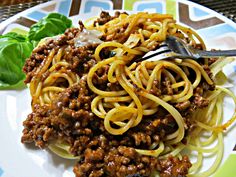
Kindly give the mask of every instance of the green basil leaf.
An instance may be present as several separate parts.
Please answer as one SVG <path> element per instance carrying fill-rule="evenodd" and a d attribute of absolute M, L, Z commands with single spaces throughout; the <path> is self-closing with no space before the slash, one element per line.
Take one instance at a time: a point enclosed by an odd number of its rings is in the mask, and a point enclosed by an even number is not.
<path fill-rule="evenodd" d="M 72 21 L 65 16 L 61 14 L 56 13 L 52 13 L 42 19 L 37 23 L 31 26 L 30 30 L 27 37 L 20 35 L 16 33 L 9 33 L 4 35 L 0 35 L 0 89 L 19 89 L 24 87 L 23 82 L 25 75 L 22 71 L 22 67 L 24 66 L 25 61 L 31 54 L 33 48 L 37 46 L 38 42 L 42 39 L 46 37 L 51 37 L 60 34 L 64 33 L 66 29 L 72 27 Z"/>
<path fill-rule="evenodd" d="M 24 42 L 26 40 L 25 36 L 21 35 L 18 34 L 13 32 L 10 32 L 4 35 L 0 35 L 0 39 L 3 38 L 9 40 L 16 40 L 22 42 Z"/>
<path fill-rule="evenodd" d="M 9 33 L 4 35 L 0 35 L 0 89 L 18 89 L 22 88 L 23 84 L 23 80 L 25 79 L 25 75 L 22 70 L 22 68 L 24 64 L 26 59 L 30 56 L 33 49 L 33 45 L 23 36 L 16 33 Z"/>
<path fill-rule="evenodd" d="M 71 27 L 72 25 L 72 21 L 65 16 L 61 14 L 56 13 L 52 13 L 45 17 L 35 24 L 31 26 L 28 36 L 29 40 L 32 41 L 36 41 L 38 42 L 42 39 L 46 37 L 51 37 L 60 34 L 64 33 L 66 29 Z"/>

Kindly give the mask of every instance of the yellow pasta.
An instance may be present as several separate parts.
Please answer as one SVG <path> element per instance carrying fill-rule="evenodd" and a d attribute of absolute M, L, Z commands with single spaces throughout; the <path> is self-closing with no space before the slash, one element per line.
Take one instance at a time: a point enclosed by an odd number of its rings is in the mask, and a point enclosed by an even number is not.
<path fill-rule="evenodd" d="M 87 29 L 100 31 L 106 40 L 98 45 L 95 50 L 93 56 L 96 62 L 94 66 L 88 71 L 86 79 L 89 90 L 93 92 L 96 96 L 91 102 L 91 109 L 93 113 L 99 119 L 103 121 L 106 131 L 112 135 L 123 135 L 142 123 L 146 116 L 153 116 L 161 109 L 171 116 L 176 124 L 176 131 L 166 135 L 159 143 L 153 143 L 149 149 L 142 149 L 136 148 L 137 152 L 142 155 L 153 156 L 160 159 L 166 158 L 169 156 L 174 156 L 182 158 L 182 151 L 186 149 L 197 153 L 197 159 L 193 164 L 189 171 L 189 176 L 195 177 L 199 176 L 206 177 L 212 174 L 217 168 L 222 160 L 223 152 L 223 131 L 235 121 L 236 117 L 236 113 L 226 123 L 222 123 L 223 110 L 222 112 L 223 97 L 227 94 L 232 97 L 236 104 L 236 98 L 230 90 L 218 85 L 214 88 L 214 81 L 216 78 L 212 77 L 204 70 L 203 65 L 208 65 L 208 60 L 200 62 L 189 59 L 182 60 L 177 58 L 170 60 L 148 61 L 135 62 L 136 60 L 148 52 L 155 49 L 165 40 L 167 36 L 173 35 L 183 39 L 194 47 L 199 46 L 204 50 L 206 47 L 202 39 L 197 33 L 190 29 L 177 24 L 171 15 L 151 14 L 141 12 L 133 15 L 122 14 L 118 17 L 111 20 L 103 25 L 86 25 Z M 79 82 L 80 78 L 76 73 L 70 71 L 70 64 L 62 58 L 67 48 L 61 48 L 56 53 L 53 49 L 46 59 L 41 64 L 38 68 L 30 84 L 30 90 L 33 100 L 31 105 L 40 104 L 41 106 L 51 104 L 54 95 L 64 91 L 68 87 Z M 190 103 L 192 98 L 197 95 L 196 90 L 202 88 L 202 82 L 213 88 L 212 91 L 204 91 L 201 96 L 208 100 L 209 104 L 202 109 L 198 109 L 192 112 L 190 118 L 191 123 L 195 125 L 194 131 L 187 133 L 185 118 L 176 105 Z M 115 90 L 107 88 L 105 89 L 98 88 L 94 82 L 95 75 L 102 68 L 107 68 L 107 83 L 112 84 L 117 84 L 119 89 Z M 212 154 L 216 157 L 215 161 L 207 171 L 203 172 L 199 172 L 205 154 Z M 67 145 L 60 143 L 49 146 L 53 151 L 66 158 L 66 151 L 69 151 Z M 112 51 L 115 55 L 105 58 L 100 54 L 105 50 Z M 202 141 L 200 137 L 205 131 L 210 134 L 206 141 Z M 165 91 L 161 90 L 160 95 L 157 90 L 164 84 L 168 84 Z M 116 38 L 116 31 L 124 28 L 123 34 Z M 219 71 L 219 69 L 214 67 L 210 70 Z M 216 144 L 211 148 L 206 147 L 214 143 Z M 69 159 L 79 158 L 68 155 Z"/>

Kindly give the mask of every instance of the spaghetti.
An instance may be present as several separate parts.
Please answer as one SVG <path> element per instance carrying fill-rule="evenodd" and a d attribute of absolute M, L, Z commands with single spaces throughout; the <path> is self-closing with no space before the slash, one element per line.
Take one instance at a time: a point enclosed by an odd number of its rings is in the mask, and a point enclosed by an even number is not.
<path fill-rule="evenodd" d="M 65 49 L 61 48 L 55 55 L 55 50 L 52 50 L 49 55 L 46 61 L 41 64 L 40 67 L 37 68 L 36 73 L 32 79 L 30 85 L 30 91 L 32 98 L 32 104 L 34 105 L 38 103 L 42 106 L 42 105 L 51 103 L 53 98 L 56 93 L 61 92 L 65 89 L 65 86 L 69 87 L 78 82 L 79 78 L 78 75 L 77 75 L 72 72 L 70 72 L 71 68 L 70 64 L 64 60 L 63 60 L 62 56 L 64 51 L 65 53 Z"/>
<path fill-rule="evenodd" d="M 183 39 L 187 44 L 197 48 L 206 49 L 205 44 L 198 34 L 192 30 L 175 23 L 171 15 L 151 14 L 141 12 L 136 14 L 129 15 L 124 13 L 119 13 L 113 18 L 105 13 L 102 18 L 109 17 L 109 20 L 99 19 L 91 25 L 85 25 L 86 30 L 95 30 L 101 33 L 100 39 L 104 41 L 93 44 L 91 52 L 85 53 L 93 60 L 83 59 L 88 63 L 83 63 L 83 67 L 89 64 L 91 68 L 84 70 L 82 74 L 80 70 L 73 71 L 73 61 L 79 58 L 70 56 L 68 51 L 72 48 L 70 44 L 74 37 L 78 43 L 78 34 L 85 29 L 82 27 L 81 31 L 76 33 L 70 41 L 58 49 L 52 48 L 48 55 L 34 71 L 30 84 L 30 90 L 32 97 L 32 105 L 35 115 L 39 116 L 39 110 L 38 105 L 49 112 L 44 115 L 50 123 L 44 127 L 50 128 L 50 134 L 55 133 L 57 138 L 49 144 L 49 148 L 60 156 L 71 159 L 84 158 L 81 163 L 73 169 L 77 177 L 90 174 L 113 176 L 123 176 L 133 174 L 150 175 L 158 172 L 160 176 L 179 176 L 209 176 L 216 170 L 220 163 L 223 155 L 223 130 L 232 125 L 236 118 L 236 112 L 227 123 L 222 123 L 223 111 L 223 99 L 226 93 L 232 97 L 236 105 L 236 97 L 231 91 L 219 85 L 214 85 L 220 80 L 218 76 L 223 74 L 221 70 L 223 66 L 232 61 L 231 57 L 223 59 L 224 65 L 211 59 L 207 59 L 196 61 L 189 59 L 183 60 L 179 59 L 135 62 L 136 59 L 141 57 L 148 52 L 157 48 L 170 34 Z M 205 172 L 200 171 L 205 154 L 213 154 L 216 158 L 214 164 Z M 182 153 L 186 149 L 197 154 L 196 161 L 191 165 L 189 161 Z M 127 162 L 118 162 L 111 158 L 114 152 L 118 158 L 122 153 L 123 157 L 128 158 Z M 128 148 L 133 148 L 138 157 L 131 162 L 132 157 L 124 153 L 132 151 Z M 149 163 L 139 169 L 138 163 L 143 164 L 142 157 L 149 158 Z M 87 167 L 89 163 L 99 164 L 104 160 L 102 170 L 98 167 Z M 28 135 L 30 128 L 26 121 L 24 133 Z M 87 117 L 95 122 L 96 127 L 85 121 Z M 120 167 L 112 170 L 108 166 L 112 163 Z M 101 160 L 90 160 L 100 155 L 97 154 L 103 154 Z M 203 141 L 200 135 L 207 133 L 208 138 Z M 122 172 L 123 167 L 126 163 L 131 166 Z M 30 141 L 36 141 L 36 146 L 39 140 L 31 137 Z M 172 166 L 167 166 L 166 159 L 168 159 Z M 48 138 L 43 138 L 43 142 L 47 142 Z M 178 165 L 182 166 L 184 170 L 181 171 Z M 103 146 L 101 142 L 105 143 L 107 147 Z M 173 156 L 179 160 L 172 160 Z M 99 147 L 94 151 L 94 146 Z M 158 169 L 154 164 L 159 164 Z M 95 143 L 94 137 L 98 137 Z M 81 144 L 83 141 L 87 147 Z M 87 172 L 83 166 L 89 169 Z M 79 97 L 82 93 L 83 99 Z M 78 122 L 81 118 L 85 120 Z M 94 153 L 93 157 L 89 156 Z"/>

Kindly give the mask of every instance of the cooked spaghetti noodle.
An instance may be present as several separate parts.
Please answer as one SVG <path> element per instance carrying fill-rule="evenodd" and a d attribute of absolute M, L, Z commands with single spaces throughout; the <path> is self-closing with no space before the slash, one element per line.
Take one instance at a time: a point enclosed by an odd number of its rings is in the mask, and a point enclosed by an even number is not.
<path fill-rule="evenodd" d="M 71 159 L 84 158 L 79 166 L 74 169 L 77 177 L 90 174 L 113 176 L 122 176 L 137 173 L 143 175 L 149 175 L 159 172 L 161 176 L 169 175 L 174 176 L 182 175 L 197 176 L 208 176 L 215 172 L 222 159 L 223 153 L 223 131 L 236 120 L 236 112 L 227 123 L 222 123 L 223 111 L 223 99 L 226 93 L 236 102 L 236 98 L 231 91 L 219 85 L 215 85 L 223 67 L 216 61 L 210 63 L 210 59 L 196 61 L 191 59 L 182 60 L 177 58 L 169 60 L 135 62 L 137 58 L 156 48 L 169 36 L 175 36 L 184 40 L 187 44 L 197 48 L 206 49 L 205 44 L 198 34 L 192 30 L 175 23 L 174 19 L 169 15 L 141 13 L 129 15 L 122 13 L 106 21 L 95 21 L 93 25 L 85 25 L 86 29 L 99 31 L 104 42 L 95 44 L 94 50 L 87 55 L 93 58 L 90 69 L 84 70 L 82 75 L 80 70 L 73 71 L 73 61 L 79 58 L 69 56 L 68 51 L 72 48 L 70 44 L 73 40 L 78 42 L 78 34 L 84 32 L 84 26 L 70 40 L 57 50 L 53 48 L 47 56 L 35 70 L 30 81 L 30 89 L 33 101 L 32 106 L 37 116 L 39 111 L 38 105 L 49 112 L 42 116 L 50 122 L 50 134 L 58 132 L 57 138 L 49 144 L 49 148 L 60 156 Z M 150 158 L 150 167 L 139 167 L 146 170 L 141 171 L 136 163 L 137 167 L 132 167 L 133 171 L 117 169 L 113 172 L 109 169 L 110 155 L 114 152 L 122 154 L 124 147 L 133 148 L 141 156 Z M 108 149 L 113 149 L 112 141 L 119 152 L 111 150 L 98 161 L 90 160 L 97 156 L 86 158 L 87 153 L 93 154 L 99 150 L 100 154 L 107 149 L 100 144 L 98 150 L 93 150 L 96 143 L 85 138 L 94 131 L 100 132 L 99 136 L 112 142 L 107 144 Z M 200 171 L 205 154 L 214 154 L 216 158 L 212 166 L 205 172 Z M 93 117 L 94 122 L 101 122 L 99 130 L 88 122 L 74 123 L 87 114 Z M 196 161 L 191 165 L 181 152 L 186 149 L 197 153 Z M 83 165 L 90 163 L 100 163 L 104 158 L 105 167 L 101 170 L 95 166 L 92 171 L 83 169 Z M 43 146 L 39 143 L 48 142 L 44 131 L 43 141 L 31 137 L 30 141 L 35 141 L 37 146 Z M 89 148 L 84 151 L 80 141 L 81 136 Z M 72 132 L 66 127 L 69 120 L 68 127 L 85 127 Z M 26 121 L 24 133 L 28 135 L 30 128 Z M 160 165 L 157 169 L 153 167 L 154 159 L 158 160 Z M 202 142 L 201 135 L 207 131 L 208 138 Z M 224 58 L 224 64 L 231 62 L 231 58 Z M 169 159 L 171 166 L 166 166 L 165 159 Z M 112 161 L 115 165 L 127 162 L 120 162 Z M 184 163 L 182 171 L 177 167 Z M 86 94 L 82 99 L 77 95 Z M 54 116 L 56 120 L 50 120 L 50 116 Z M 84 46 L 84 40 L 78 44 Z M 25 135 L 22 141 L 27 142 Z M 78 91 L 74 91 L 79 83 Z M 172 156 L 179 160 L 171 160 Z M 140 158 L 137 162 L 144 163 Z M 92 45 L 87 40 L 86 45 Z M 75 118 L 71 123 L 70 118 Z M 89 63 L 83 63 L 83 67 Z M 126 136 L 130 141 L 126 142 Z M 93 95 L 91 100 L 89 94 Z M 213 147 L 209 148 L 213 143 Z"/>
<path fill-rule="evenodd" d="M 30 84 L 30 92 L 32 96 L 32 103 L 33 105 L 39 103 L 40 103 L 41 106 L 45 104 L 49 104 L 51 103 L 53 98 L 56 93 L 61 92 L 65 89 L 65 86 L 69 87 L 78 82 L 79 78 L 79 76 L 70 71 L 71 67 L 69 63 L 63 60 L 62 56 L 64 51 L 65 53 L 65 49 L 61 48 L 57 53 L 58 54 L 55 54 L 55 50 L 52 50 L 45 61 L 45 62 L 41 63 L 41 66 L 37 68 L 36 73 L 32 79 L 31 83 Z"/>

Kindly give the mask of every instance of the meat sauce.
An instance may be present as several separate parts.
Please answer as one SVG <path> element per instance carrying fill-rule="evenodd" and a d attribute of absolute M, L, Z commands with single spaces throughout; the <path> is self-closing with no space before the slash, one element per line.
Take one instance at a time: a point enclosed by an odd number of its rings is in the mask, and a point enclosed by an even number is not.
<path fill-rule="evenodd" d="M 176 131 L 177 127 L 176 123 L 172 116 L 163 109 L 161 109 L 155 114 L 151 116 L 143 118 L 142 122 L 135 127 L 128 130 L 125 134 L 117 136 L 109 134 L 105 129 L 103 120 L 94 115 L 91 110 L 91 102 L 96 95 L 89 89 L 86 80 L 88 71 L 97 61 L 92 57 L 96 47 L 101 41 L 97 39 L 96 43 L 87 42 L 78 40 L 85 33 L 91 36 L 80 23 L 81 28 L 73 28 L 69 29 L 62 35 L 55 40 L 48 40 L 46 44 L 41 46 L 34 50 L 32 55 L 26 62 L 23 70 L 27 75 L 25 82 L 29 83 L 35 74 L 37 68 L 43 60 L 49 54 L 52 49 L 58 49 L 64 46 L 72 46 L 68 48 L 70 55 L 65 56 L 65 60 L 73 65 L 72 71 L 79 75 L 81 79 L 78 83 L 56 95 L 52 104 L 42 106 L 35 104 L 32 112 L 23 123 L 24 127 L 23 134 L 21 139 L 22 143 L 33 143 L 40 148 L 44 148 L 54 141 L 62 141 L 66 143 L 70 146 L 69 152 L 76 156 L 80 156 L 80 159 L 74 167 L 74 172 L 77 177 L 113 177 L 150 176 L 153 172 L 158 171 L 161 177 L 173 177 L 186 176 L 191 165 L 189 159 L 186 155 L 181 159 L 171 156 L 166 159 L 161 160 L 156 157 L 141 155 L 136 152 L 134 148 L 144 149 L 148 149 L 152 143 L 158 143 L 167 135 Z M 189 118 L 191 112 L 198 108 L 204 107 L 208 105 L 208 101 L 203 97 L 202 92 L 205 88 L 202 86 L 207 83 L 202 83 L 199 87 L 194 90 L 195 94 L 190 102 L 184 102 L 173 106 L 180 111 L 186 123 L 186 131 L 189 131 L 192 124 Z M 112 88 L 114 91 L 118 85 L 107 83 L 107 70 L 105 67 L 94 79 L 95 85 L 100 88 Z M 164 93 L 172 96 L 173 91 L 168 80 L 164 80 L 161 84 L 162 88 L 158 88 L 154 85 L 150 92 L 160 95 Z M 98 23 L 103 23 L 113 19 L 104 12 Z M 205 66 L 205 70 L 209 69 Z"/>

